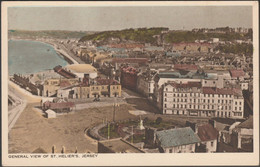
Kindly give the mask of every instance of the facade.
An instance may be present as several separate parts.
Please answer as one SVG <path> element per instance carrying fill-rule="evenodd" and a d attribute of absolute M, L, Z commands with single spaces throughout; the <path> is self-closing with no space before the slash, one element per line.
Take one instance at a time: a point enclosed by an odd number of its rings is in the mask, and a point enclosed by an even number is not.
<path fill-rule="evenodd" d="M 242 95 L 242 91 L 239 89 L 235 89 L 221 88 L 223 89 L 208 87 L 202 87 L 201 82 L 189 82 L 182 84 L 174 82 L 170 82 L 165 84 L 164 84 L 161 90 L 161 98 L 159 98 L 162 103 L 161 109 L 163 114 L 185 115 L 188 116 L 211 117 L 237 118 L 243 118 L 244 112 L 244 99 Z"/>
<path fill-rule="evenodd" d="M 96 82 L 93 84 L 82 84 L 78 86 L 77 86 L 73 89 L 74 91 L 73 98 L 84 98 L 101 97 L 121 97 L 121 86 L 119 82 L 115 80 L 111 79 L 96 79 Z"/>
<path fill-rule="evenodd" d="M 200 146 L 200 147 L 203 146 L 205 147 L 205 152 L 210 153 L 216 152 L 217 151 L 217 147 L 218 131 L 210 124 L 205 124 L 197 127 L 198 128 L 197 133 L 201 141 Z"/>
<path fill-rule="evenodd" d="M 121 79 L 120 77 L 121 84 L 122 86 L 133 90 L 136 90 L 137 86 L 137 76 L 138 72 L 135 68 L 131 67 L 124 67 L 122 68 L 121 69 Z"/>
<path fill-rule="evenodd" d="M 156 72 L 157 71 L 152 71 L 148 70 L 148 71 L 141 73 L 143 74 L 138 75 L 137 84 L 137 90 L 142 94 L 147 97 L 151 97 L 153 95 L 154 91 L 154 86 L 155 82 L 154 79 Z"/>
<path fill-rule="evenodd" d="M 48 79 L 44 81 L 43 88 L 43 96 L 47 97 L 56 96 L 57 93 L 60 88 L 62 88 L 77 84 L 79 82 L 78 79 L 79 78 L 67 79 L 61 79 L 55 78 L 57 79 Z"/>
<path fill-rule="evenodd" d="M 195 134 L 193 130 L 189 127 L 184 127 L 186 128 L 180 128 L 165 130 L 156 132 L 156 142 L 159 147 L 159 149 L 161 152 L 168 153 L 194 153 L 196 145 L 200 142 L 200 140 L 197 134 Z"/>
<path fill-rule="evenodd" d="M 250 116 L 249 119 L 243 122 L 237 126 L 233 129 L 232 138 L 232 140 L 233 146 L 238 148 L 239 149 L 243 149 L 249 151 L 253 151 L 253 116 Z"/>

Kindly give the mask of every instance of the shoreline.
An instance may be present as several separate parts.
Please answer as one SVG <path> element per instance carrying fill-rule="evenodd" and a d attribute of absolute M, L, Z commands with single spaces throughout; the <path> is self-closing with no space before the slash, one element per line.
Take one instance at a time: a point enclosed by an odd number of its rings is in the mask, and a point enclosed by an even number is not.
<path fill-rule="evenodd" d="M 79 64 L 76 60 L 71 57 L 67 52 L 61 49 L 58 49 L 55 43 L 52 43 L 48 41 L 39 40 L 35 39 L 26 39 L 14 38 L 10 38 L 12 39 L 7 39 L 9 40 L 24 41 L 40 42 L 44 44 L 51 45 L 59 56 L 60 54 L 68 64 Z"/>

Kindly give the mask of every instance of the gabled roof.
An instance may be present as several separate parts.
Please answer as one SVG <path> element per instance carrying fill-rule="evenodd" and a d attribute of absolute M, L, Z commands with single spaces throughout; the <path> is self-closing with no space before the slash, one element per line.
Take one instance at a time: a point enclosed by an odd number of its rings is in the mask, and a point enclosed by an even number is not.
<path fill-rule="evenodd" d="M 248 119 L 237 126 L 237 128 L 244 128 L 249 129 L 253 129 L 253 116 L 250 116 L 249 119 Z"/>
<path fill-rule="evenodd" d="M 199 138 L 190 127 L 184 127 L 186 128 L 181 128 L 166 130 L 156 132 L 156 135 L 161 144 L 162 147 L 171 147 L 185 145 L 201 142 Z"/>
<path fill-rule="evenodd" d="M 210 124 L 203 124 L 205 125 L 198 126 L 198 135 L 201 141 L 206 141 L 213 140 L 217 139 L 218 135 L 218 131 Z"/>

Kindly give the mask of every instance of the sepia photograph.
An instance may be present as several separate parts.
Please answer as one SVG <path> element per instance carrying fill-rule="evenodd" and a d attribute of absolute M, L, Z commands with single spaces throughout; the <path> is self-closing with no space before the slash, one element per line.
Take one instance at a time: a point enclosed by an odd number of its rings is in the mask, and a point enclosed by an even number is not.
<path fill-rule="evenodd" d="M 19 165 L 34 166 L 50 165 L 77 166 L 84 165 L 88 166 L 103 165 L 109 166 L 130 165 L 259 165 L 259 72 L 258 1 L 220 2 L 209 1 L 205 2 L 194 1 L 180 2 L 71 2 L 2 2 L 2 51 L 2 79 L 2 152 L 3 166 Z"/>

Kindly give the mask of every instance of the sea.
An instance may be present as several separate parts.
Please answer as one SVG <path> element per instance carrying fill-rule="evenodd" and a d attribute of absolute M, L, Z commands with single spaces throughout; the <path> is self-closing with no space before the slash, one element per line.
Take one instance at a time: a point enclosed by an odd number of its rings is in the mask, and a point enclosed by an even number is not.
<path fill-rule="evenodd" d="M 40 42 L 35 41 L 19 40 L 9 40 L 8 43 L 8 73 L 9 75 L 18 74 L 29 74 L 43 71 L 51 69 L 58 65 L 64 66 L 68 64 L 68 62 L 60 55 L 59 55 L 51 45 Z"/>

